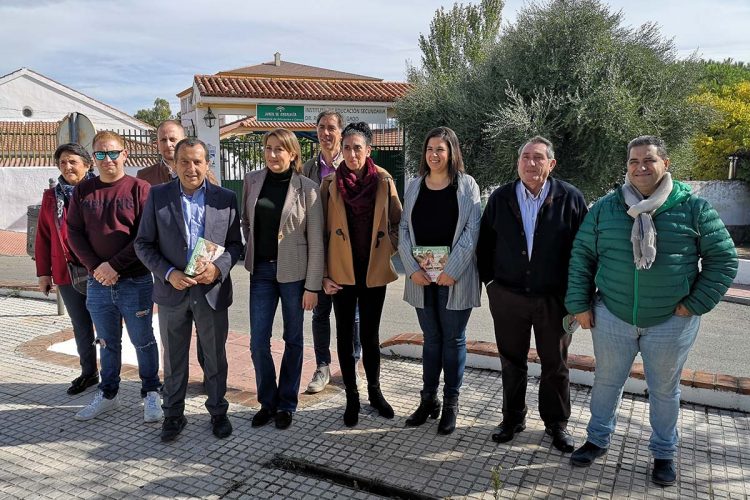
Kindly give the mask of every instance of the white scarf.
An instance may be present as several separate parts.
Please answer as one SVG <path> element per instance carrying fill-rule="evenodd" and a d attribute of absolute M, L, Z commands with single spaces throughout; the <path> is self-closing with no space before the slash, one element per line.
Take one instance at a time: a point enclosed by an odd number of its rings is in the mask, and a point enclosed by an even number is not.
<path fill-rule="evenodd" d="M 653 213 L 664 204 L 672 190 L 673 184 L 670 172 L 666 172 L 654 192 L 647 199 L 631 184 L 627 174 L 622 190 L 625 202 L 628 206 L 628 215 L 635 219 L 631 233 L 631 240 L 633 247 L 634 261 L 637 269 L 649 269 L 655 260 L 656 254 L 656 232 L 652 217 Z"/>

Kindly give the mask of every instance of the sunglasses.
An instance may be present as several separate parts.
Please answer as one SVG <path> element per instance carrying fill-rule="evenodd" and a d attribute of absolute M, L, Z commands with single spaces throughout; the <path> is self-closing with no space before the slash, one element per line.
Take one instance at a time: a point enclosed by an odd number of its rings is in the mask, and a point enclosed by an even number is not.
<path fill-rule="evenodd" d="M 110 151 L 96 151 L 93 153 L 96 160 L 100 161 L 104 160 L 107 156 L 113 161 L 119 157 L 123 150 L 112 150 Z"/>

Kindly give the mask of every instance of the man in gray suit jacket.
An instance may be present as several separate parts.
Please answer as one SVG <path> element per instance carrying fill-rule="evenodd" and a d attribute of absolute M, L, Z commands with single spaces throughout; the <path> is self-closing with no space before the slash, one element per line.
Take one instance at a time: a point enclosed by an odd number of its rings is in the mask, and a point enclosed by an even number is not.
<path fill-rule="evenodd" d="M 159 306 L 158 317 L 164 355 L 164 370 L 163 407 L 165 415 L 161 436 L 162 441 L 174 441 L 185 426 L 184 407 L 188 376 L 188 355 L 194 320 L 204 354 L 205 388 L 208 395 L 206 406 L 210 414 L 214 434 L 220 438 L 228 437 L 233 430 L 226 415 L 228 407 L 226 399 L 227 364 L 225 346 L 228 330 L 228 308 L 232 302 L 232 287 L 230 271 L 238 260 L 242 247 L 237 199 L 232 191 L 216 186 L 206 181 L 209 162 L 208 147 L 199 139 L 183 139 L 175 148 L 175 166 L 179 181 L 152 187 L 142 216 L 135 246 L 138 257 L 155 275 L 153 299 Z M 190 277 L 184 272 L 199 237 L 225 247 L 224 253 Z"/>

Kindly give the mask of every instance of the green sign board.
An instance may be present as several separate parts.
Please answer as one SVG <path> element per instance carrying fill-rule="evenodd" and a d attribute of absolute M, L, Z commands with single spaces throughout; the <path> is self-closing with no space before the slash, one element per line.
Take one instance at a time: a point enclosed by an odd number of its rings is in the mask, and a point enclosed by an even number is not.
<path fill-rule="evenodd" d="M 257 104 L 257 121 L 261 122 L 265 121 L 282 122 L 304 122 L 304 106 L 294 105 L 265 105 Z"/>

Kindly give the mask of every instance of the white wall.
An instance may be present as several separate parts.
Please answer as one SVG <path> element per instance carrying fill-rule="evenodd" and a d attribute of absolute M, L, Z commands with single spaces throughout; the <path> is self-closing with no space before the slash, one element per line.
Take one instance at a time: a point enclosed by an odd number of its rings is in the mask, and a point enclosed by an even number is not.
<path fill-rule="evenodd" d="M 148 127 L 114 109 L 109 112 L 108 107 L 84 96 L 79 98 L 75 97 L 76 92 L 64 92 L 41 79 L 34 78 L 33 75 L 21 75 L 2 84 L 0 95 L 0 121 L 58 121 L 73 111 L 85 114 L 90 119 L 97 130 L 104 129 L 136 129 L 147 130 Z M 28 105 L 33 111 L 32 117 L 24 117 L 21 110 Z"/>
<path fill-rule="evenodd" d="M 719 214 L 726 226 L 737 226 L 750 225 L 750 184 L 743 181 L 726 181 L 688 181 L 687 183 L 692 187 L 693 193 L 709 201 Z"/>
<path fill-rule="evenodd" d="M 0 230 L 8 230 L 26 232 L 27 228 L 27 206 L 32 205 L 37 205 L 41 203 L 43 190 L 49 188 L 49 178 L 57 179 L 60 171 L 54 167 L 2 167 L 0 171 L 0 198 L 3 208 L 0 212 Z M 134 176 L 139 168 L 127 167 L 125 172 Z"/>

